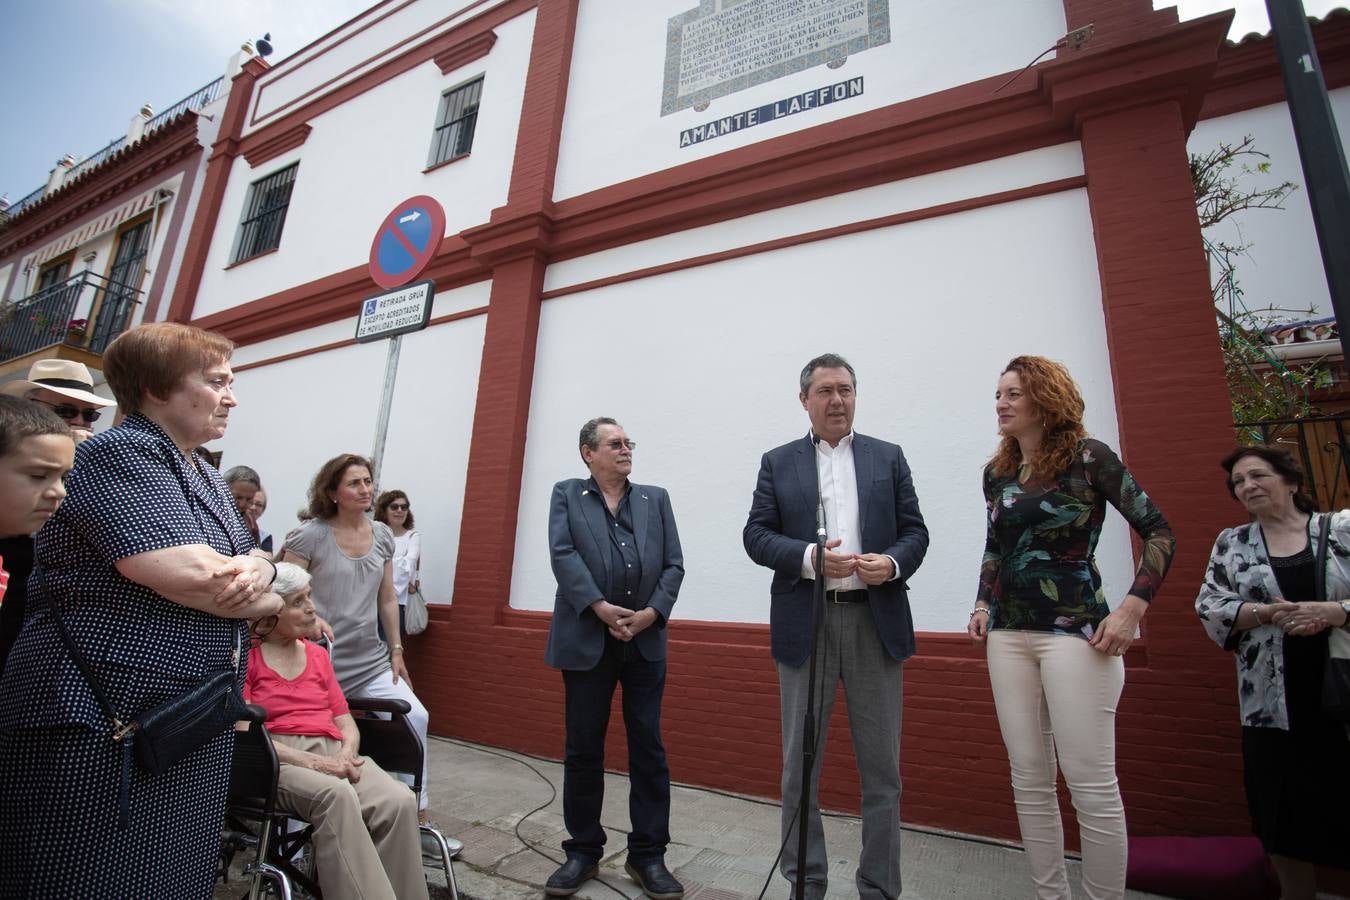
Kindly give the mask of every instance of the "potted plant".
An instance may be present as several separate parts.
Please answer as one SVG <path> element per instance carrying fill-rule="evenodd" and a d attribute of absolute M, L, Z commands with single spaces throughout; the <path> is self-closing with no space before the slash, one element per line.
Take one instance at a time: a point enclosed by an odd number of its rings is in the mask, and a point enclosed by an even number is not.
<path fill-rule="evenodd" d="M 66 343 L 73 344 L 83 344 L 87 333 L 87 319 L 83 318 L 73 319 L 68 323 L 66 331 Z"/>

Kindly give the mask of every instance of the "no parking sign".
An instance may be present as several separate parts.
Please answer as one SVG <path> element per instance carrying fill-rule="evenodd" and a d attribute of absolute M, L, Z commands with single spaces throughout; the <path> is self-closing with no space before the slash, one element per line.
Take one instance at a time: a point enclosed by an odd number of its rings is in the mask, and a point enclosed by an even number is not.
<path fill-rule="evenodd" d="M 382 288 L 391 289 L 407 284 L 417 278 L 435 256 L 444 237 L 445 225 L 445 213 L 440 204 L 432 197 L 421 195 L 410 198 L 397 205 L 378 228 L 371 245 L 369 268 L 372 280 Z"/>

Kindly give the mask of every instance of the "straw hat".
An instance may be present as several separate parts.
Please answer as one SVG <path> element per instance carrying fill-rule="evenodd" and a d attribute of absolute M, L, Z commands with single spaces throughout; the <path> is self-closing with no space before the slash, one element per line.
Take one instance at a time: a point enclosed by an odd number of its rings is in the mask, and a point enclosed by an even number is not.
<path fill-rule="evenodd" d="M 34 363 L 28 372 L 28 380 L 11 382 L 0 388 L 0 393 L 15 396 L 21 396 L 36 388 L 42 388 L 84 403 L 102 407 L 116 406 L 116 403 L 93 393 L 93 380 L 87 367 L 81 363 L 58 359 L 44 359 Z"/>

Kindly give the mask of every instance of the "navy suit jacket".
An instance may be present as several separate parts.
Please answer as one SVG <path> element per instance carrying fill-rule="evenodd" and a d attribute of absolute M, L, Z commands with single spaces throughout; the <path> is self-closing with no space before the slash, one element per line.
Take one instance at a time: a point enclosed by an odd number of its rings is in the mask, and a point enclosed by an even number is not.
<path fill-rule="evenodd" d="M 809 435 L 764 453 L 742 542 L 752 561 L 775 570 L 771 586 L 771 649 L 775 660 L 795 667 L 807 661 L 810 645 L 810 607 L 815 581 L 801 577 L 805 546 L 815 543 L 818 482 L 814 443 Z M 914 637 L 906 583 L 923 561 L 929 539 L 912 484 L 910 471 L 900 446 L 855 433 L 852 444 L 858 493 L 862 552 L 888 554 L 898 565 L 898 578 L 868 588 L 868 602 L 878 633 L 889 655 L 900 661 L 914 654 Z"/>
<path fill-rule="evenodd" d="M 568 479 L 554 485 L 550 510 L 549 537 L 552 568 L 558 585 L 545 656 L 548 665 L 567 670 L 588 670 L 597 665 L 603 652 L 607 628 L 589 606 L 604 597 L 600 584 L 607 581 L 611 558 L 604 496 L 585 479 Z M 641 564 L 641 580 L 635 609 L 651 607 L 659 613 L 657 621 L 632 639 L 642 657 L 650 662 L 665 659 L 667 639 L 665 627 L 675 603 L 684 572 L 681 547 L 668 495 L 663 488 L 632 483 L 629 499 L 636 548 Z"/>

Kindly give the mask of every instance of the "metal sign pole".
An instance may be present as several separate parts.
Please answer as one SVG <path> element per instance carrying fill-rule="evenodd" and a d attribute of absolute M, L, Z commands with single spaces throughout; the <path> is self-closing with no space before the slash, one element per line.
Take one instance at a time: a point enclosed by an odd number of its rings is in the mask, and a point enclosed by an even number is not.
<path fill-rule="evenodd" d="M 388 427 L 400 354 L 402 334 L 389 338 L 389 344 L 381 402 L 376 425 L 375 441 L 372 455 L 374 468 L 371 474 L 374 487 L 374 492 L 378 495 Z"/>
<path fill-rule="evenodd" d="M 1350 177 L 1322 70 L 1301 0 L 1266 0 L 1276 52 L 1285 84 L 1287 103 L 1301 160 L 1314 226 L 1321 251 L 1332 308 L 1337 320 L 1343 357 L 1350 365 L 1350 257 L 1344 249 L 1350 231 Z"/>

